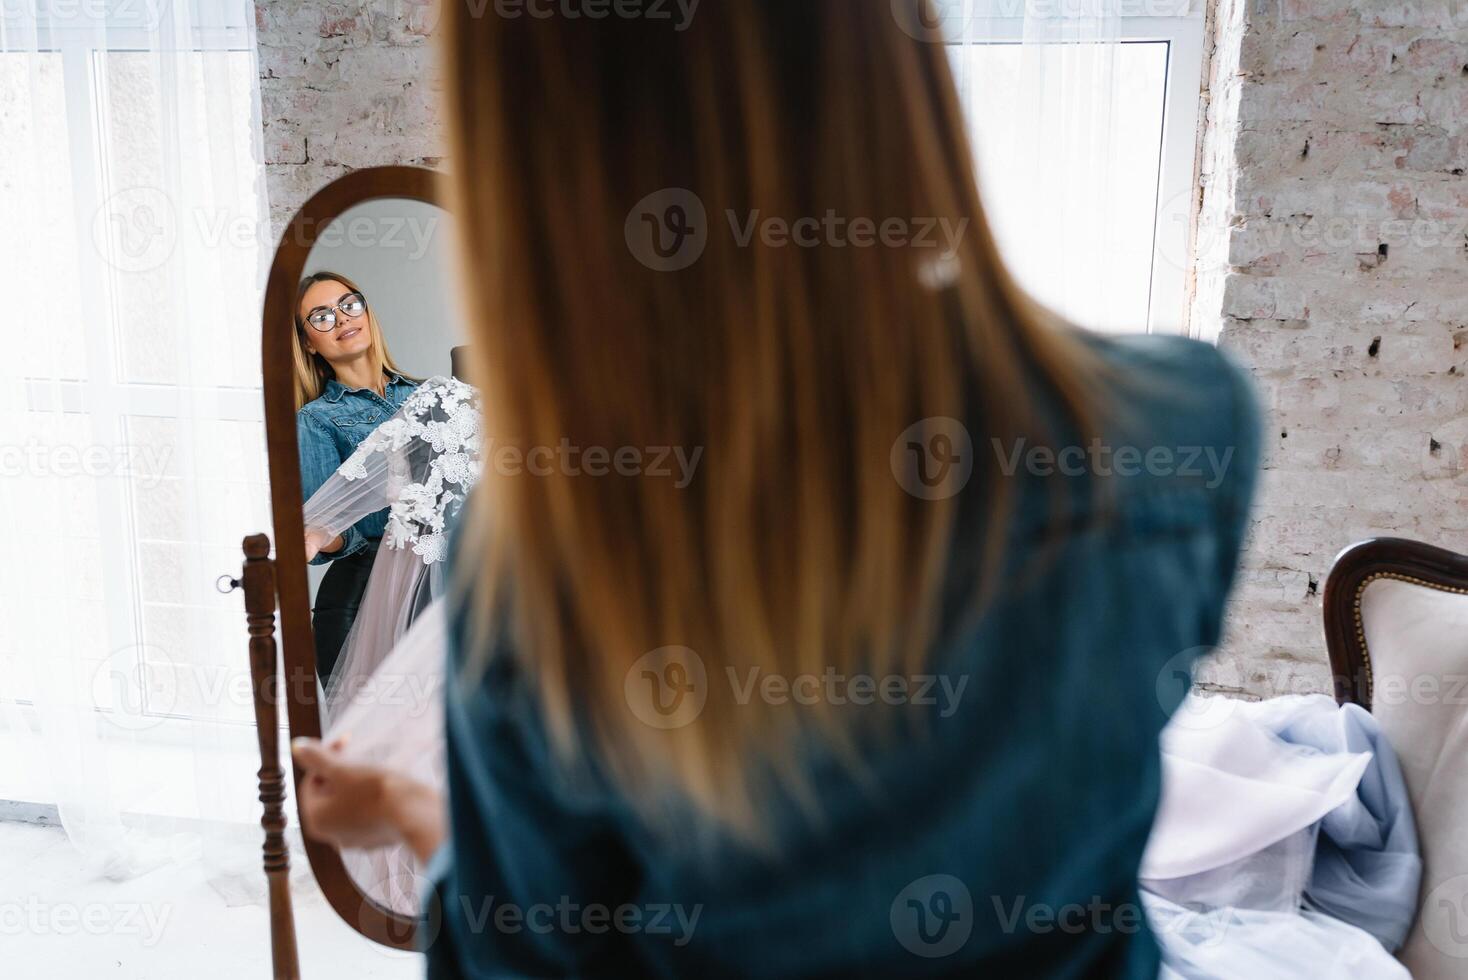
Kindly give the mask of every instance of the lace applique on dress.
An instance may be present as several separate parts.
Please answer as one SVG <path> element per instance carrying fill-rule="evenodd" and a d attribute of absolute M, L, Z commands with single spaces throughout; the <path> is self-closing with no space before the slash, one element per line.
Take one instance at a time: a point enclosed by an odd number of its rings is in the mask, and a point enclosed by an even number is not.
<path fill-rule="evenodd" d="M 457 379 L 436 377 L 421 384 L 394 415 L 366 438 L 337 471 L 348 482 L 372 479 L 372 456 L 387 454 L 387 496 L 389 515 L 382 546 L 394 549 L 409 548 L 426 563 L 442 562 L 447 556 L 446 516 L 461 506 L 481 474 L 481 437 L 478 410 L 474 400 L 474 389 Z"/>

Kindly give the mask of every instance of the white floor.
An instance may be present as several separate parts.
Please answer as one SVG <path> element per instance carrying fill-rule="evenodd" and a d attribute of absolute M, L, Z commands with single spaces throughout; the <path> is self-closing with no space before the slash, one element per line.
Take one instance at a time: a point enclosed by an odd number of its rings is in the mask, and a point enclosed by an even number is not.
<path fill-rule="evenodd" d="M 231 904 L 206 880 L 200 862 L 170 863 L 127 881 L 113 882 L 88 873 L 80 855 L 58 827 L 0 821 L 0 973 L 9 978 L 153 980 L 268 980 L 271 974 L 267 909 L 257 904 Z M 295 855 L 292 887 L 303 980 L 417 978 L 424 974 L 420 957 L 377 946 L 351 930 L 325 902 Z"/>

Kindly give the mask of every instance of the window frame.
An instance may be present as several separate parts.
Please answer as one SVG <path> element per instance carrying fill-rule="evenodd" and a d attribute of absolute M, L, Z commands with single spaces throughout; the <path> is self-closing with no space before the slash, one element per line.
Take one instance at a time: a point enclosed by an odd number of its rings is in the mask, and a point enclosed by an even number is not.
<path fill-rule="evenodd" d="M 244 53 L 257 57 L 248 28 L 230 24 L 229 3 L 203 0 L 190 11 L 199 15 L 179 44 L 168 4 L 155 0 L 107 0 L 104 10 L 80 6 L 61 9 L 42 1 L 28 30 L 15 13 L 0 20 L 13 37 L 33 36 L 34 44 L 11 53 L 59 55 L 70 176 L 71 212 L 81 281 L 96 284 L 106 325 L 87 337 L 84 376 L 27 379 L 24 403 L 33 411 L 86 416 L 96 445 L 124 445 L 131 418 L 179 418 L 178 403 L 208 404 L 209 412 L 192 416 L 205 422 L 248 422 L 264 427 L 260 387 L 210 386 L 206 399 L 189 382 L 128 381 L 117 297 L 118 264 L 96 246 L 93 222 L 117 188 L 109 171 L 106 56 L 118 52 Z M 143 545 L 156 542 L 142 534 L 135 516 L 135 490 L 126 479 L 97 479 L 92 486 L 97 506 L 104 625 L 114 650 L 134 650 L 135 704 L 149 725 L 119 728 L 138 743 L 176 747 L 192 740 L 192 726 L 203 724 L 242 731 L 254 725 L 251 713 L 238 720 L 150 708 L 144 606 L 177 606 L 181 604 L 144 599 L 139 563 Z M 39 728 L 32 700 L 0 696 L 34 732 Z M 105 725 L 112 708 L 94 706 L 97 725 Z M 0 786 L 0 801 L 18 798 Z M 110 251 L 116 244 L 108 237 L 104 248 Z M 169 171 L 164 177 L 171 184 L 177 176 Z M 165 670 L 189 665 L 163 664 Z M 186 475 L 159 478 L 189 480 Z"/>
<path fill-rule="evenodd" d="M 1167 45 L 1158 182 L 1154 203 L 1152 260 L 1149 275 L 1147 333 L 1198 335 L 1188 320 L 1189 282 L 1193 264 L 1191 222 L 1196 183 L 1197 143 L 1202 91 L 1206 24 L 1202 8 L 1171 16 L 1118 15 L 1115 43 L 1163 43 Z M 1026 34 L 1024 17 L 974 17 L 947 41 L 948 46 L 989 43 L 1023 43 Z M 1112 43 L 1054 41 L 1032 43 Z M 1180 0 L 1181 7 L 1189 7 L 1187 0 Z"/>

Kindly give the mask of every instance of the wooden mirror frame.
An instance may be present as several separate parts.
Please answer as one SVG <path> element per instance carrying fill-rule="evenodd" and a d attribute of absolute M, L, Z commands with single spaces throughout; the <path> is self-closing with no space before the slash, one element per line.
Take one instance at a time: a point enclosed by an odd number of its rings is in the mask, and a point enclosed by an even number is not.
<path fill-rule="evenodd" d="M 297 438 L 291 334 L 298 287 L 319 232 L 350 209 L 367 201 L 389 198 L 413 200 L 447 210 L 446 177 L 431 170 L 403 165 L 361 169 L 334 180 L 305 201 L 284 230 L 269 271 L 262 317 L 262 352 L 264 411 L 276 553 L 276 580 L 284 674 L 279 688 L 286 698 L 290 737 L 321 737 L 322 731 L 303 528 L 303 495 Z M 367 938 L 396 949 L 415 950 L 418 919 L 400 915 L 364 893 L 347 871 L 337 848 L 305 837 L 305 851 L 323 895 L 341 918 Z M 298 800 L 302 773 L 292 764 L 295 792 Z"/>

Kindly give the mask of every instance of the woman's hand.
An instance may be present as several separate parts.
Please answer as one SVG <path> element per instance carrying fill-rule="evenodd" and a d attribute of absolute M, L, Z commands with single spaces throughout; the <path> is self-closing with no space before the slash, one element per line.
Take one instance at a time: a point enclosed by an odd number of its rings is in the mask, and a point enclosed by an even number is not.
<path fill-rule="evenodd" d="M 332 553 L 341 549 L 344 543 L 342 535 L 330 536 L 320 529 L 308 526 L 305 533 L 306 558 L 308 562 L 321 553 Z"/>
<path fill-rule="evenodd" d="M 447 822 L 442 798 L 430 787 L 387 769 L 348 762 L 343 755 L 344 738 L 327 745 L 315 739 L 299 738 L 292 741 L 293 759 L 306 776 L 302 783 L 298 806 L 305 835 L 342 848 L 371 849 L 403 843 L 425 864 L 447 836 Z"/>

